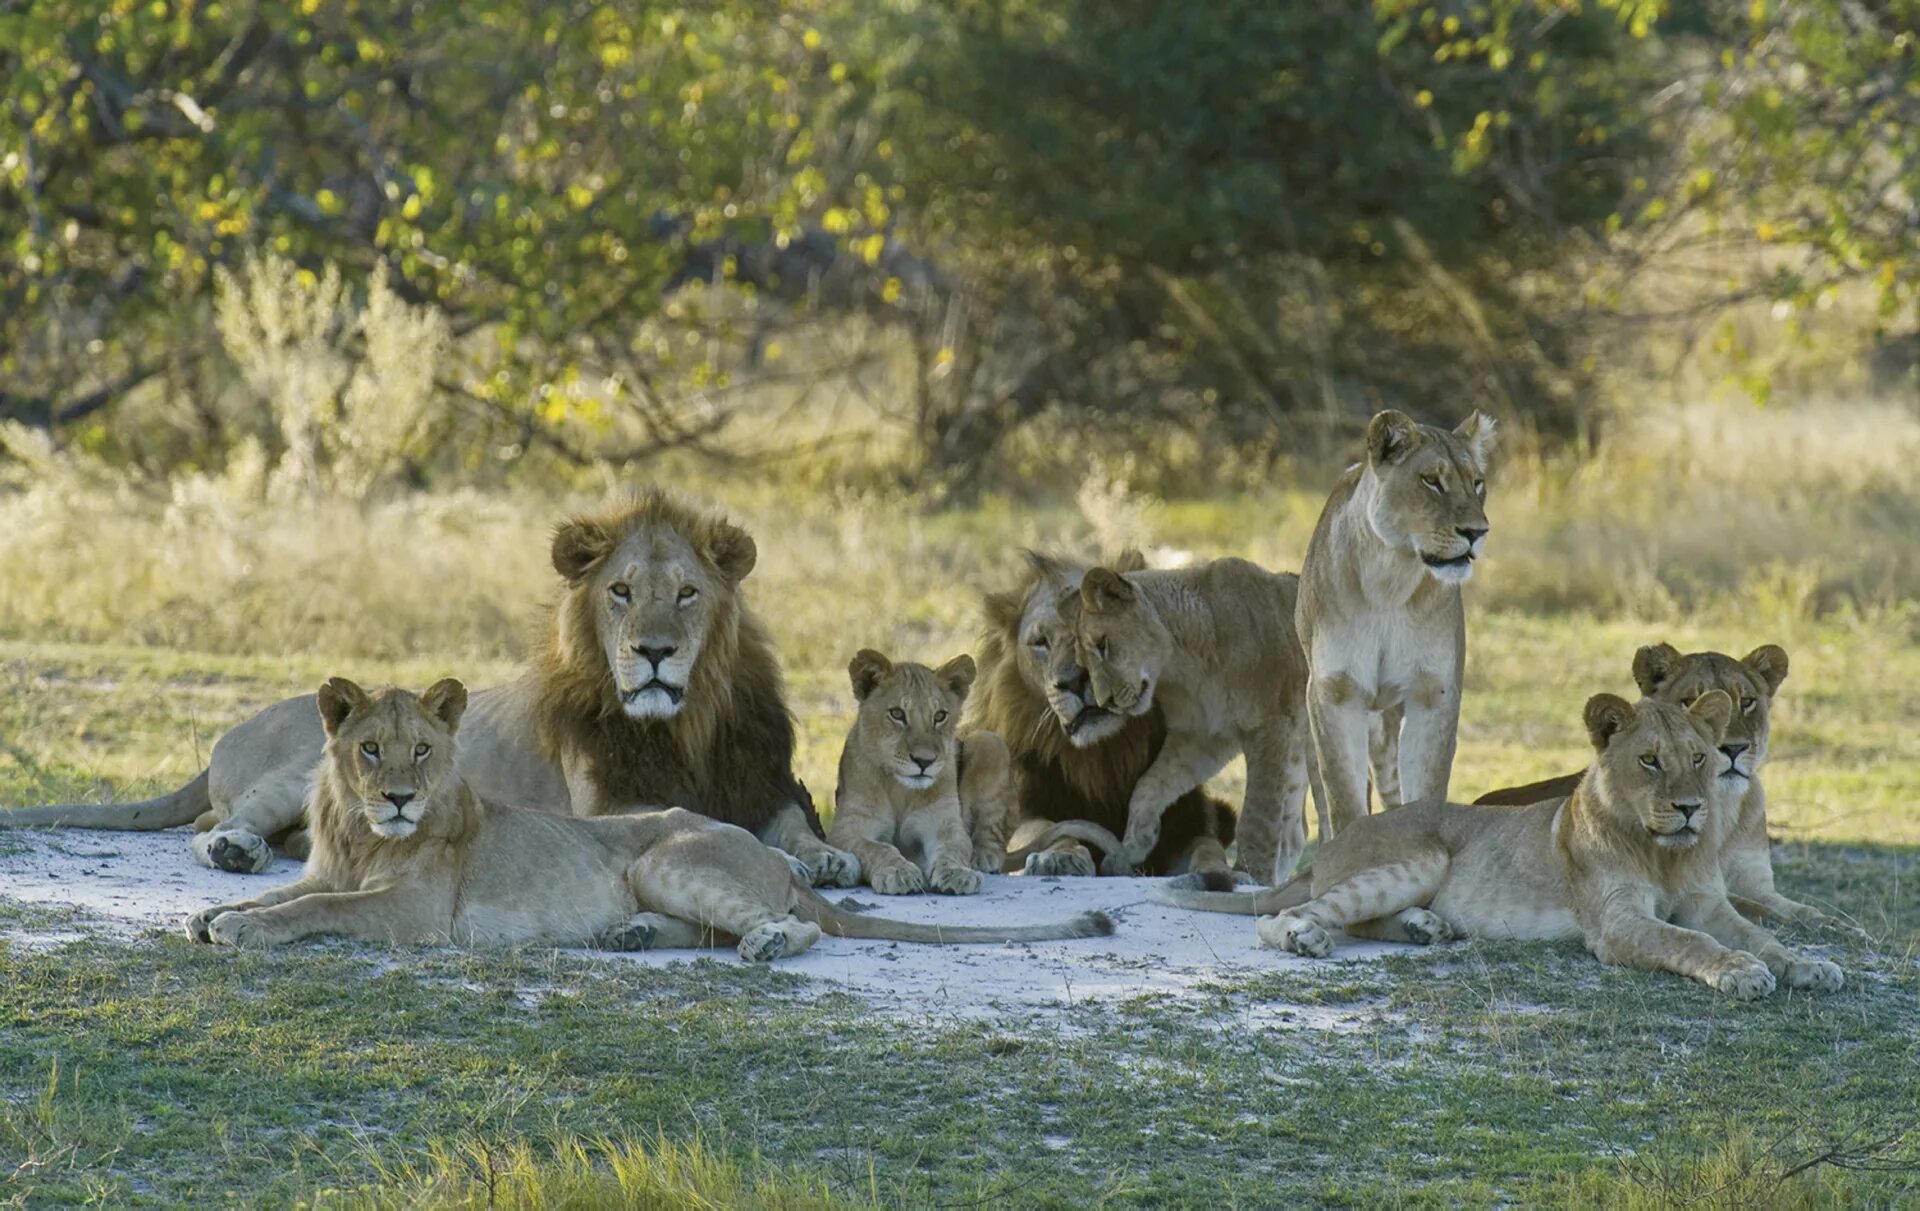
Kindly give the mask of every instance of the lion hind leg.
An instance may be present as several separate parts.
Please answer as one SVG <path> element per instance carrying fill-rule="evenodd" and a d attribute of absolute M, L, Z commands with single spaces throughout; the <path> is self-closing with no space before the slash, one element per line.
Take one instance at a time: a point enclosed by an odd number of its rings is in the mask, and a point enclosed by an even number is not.
<path fill-rule="evenodd" d="M 1256 932 L 1262 944 L 1321 958 L 1332 950 L 1331 930 L 1342 930 L 1382 918 L 1397 918 L 1404 910 L 1424 907 L 1438 891 L 1446 875 L 1449 860 L 1444 850 L 1436 848 L 1383 865 L 1357 872 L 1298 907 L 1256 922 Z"/>
<path fill-rule="evenodd" d="M 603 950 L 627 952 L 663 949 L 686 949 L 710 947 L 734 940 L 669 915 L 653 912 L 640 912 L 627 921 L 604 932 L 595 939 L 595 947 Z"/>
<path fill-rule="evenodd" d="M 737 949 L 742 960 L 749 962 L 770 962 L 779 958 L 795 956 L 805 951 L 821 938 L 822 932 L 818 925 L 789 916 L 782 919 L 765 922 L 742 936 Z"/>
<path fill-rule="evenodd" d="M 1389 916 L 1351 923 L 1343 928 L 1350 937 L 1424 946 L 1451 941 L 1457 934 L 1444 918 L 1424 907 L 1411 907 Z"/>

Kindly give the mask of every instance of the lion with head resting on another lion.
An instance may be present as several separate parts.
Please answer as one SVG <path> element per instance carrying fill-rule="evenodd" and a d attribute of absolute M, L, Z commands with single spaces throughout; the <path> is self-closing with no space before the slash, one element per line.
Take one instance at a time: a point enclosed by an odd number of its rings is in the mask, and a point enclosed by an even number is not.
<path fill-rule="evenodd" d="M 756 561 L 756 546 L 745 530 L 655 489 L 603 512 L 564 522 L 553 537 L 552 559 L 565 584 L 528 671 L 506 685 L 475 693 L 465 717 L 458 773 L 482 799 L 582 816 L 681 805 L 746 829 L 800 861 L 813 883 L 850 885 L 858 869 L 851 856 L 826 844 L 810 799 L 792 773 L 793 727 L 772 642 L 740 590 Z M 194 854 L 204 865 L 251 874 L 272 862 L 271 840 L 299 836 L 302 813 L 325 739 L 313 694 L 276 703 L 226 733 L 213 747 L 208 769 L 178 792 L 142 803 L 19 809 L 0 813 L 0 823 L 154 830 L 195 822 Z"/>
<path fill-rule="evenodd" d="M 1163 891 L 1159 898 L 1182 908 L 1268 914 L 1255 925 L 1261 943 L 1316 958 L 1331 953 L 1335 928 L 1358 937 L 1429 945 L 1458 935 L 1541 940 L 1580 939 L 1605 964 L 1673 971 L 1740 999 L 1764 996 L 1777 986 L 1833 992 L 1843 985 L 1842 971 L 1830 961 L 1796 954 L 1733 908 L 1720 869 L 1720 835 L 1736 823 L 1712 789 L 1721 765 L 1717 749 L 1734 706 L 1724 691 L 1711 689 L 1685 708 L 1648 698 L 1635 705 L 1607 693 L 1592 697 L 1583 713 L 1596 758 L 1569 797 L 1517 809 L 1424 802 L 1353 820 L 1317 850 L 1312 871 L 1279 888 L 1248 894 Z"/>
<path fill-rule="evenodd" d="M 417 696 L 395 689 L 372 696 L 350 681 L 335 678 L 315 698 L 326 742 L 311 804 L 313 847 L 305 877 L 244 902 L 213 907 L 188 916 L 185 929 L 194 941 L 249 947 L 271 946 L 326 933 L 385 943 L 590 945 L 615 951 L 734 944 L 743 960 L 762 962 L 801 953 L 825 934 L 932 943 L 993 943 L 1095 936 L 1112 932 L 1110 919 L 1093 912 L 1052 925 L 975 927 L 911 924 L 842 911 L 811 890 L 783 857 L 744 830 L 678 808 L 584 819 L 491 803 L 475 795 L 458 774 L 456 734 L 468 698 L 463 686 L 449 678 Z"/>

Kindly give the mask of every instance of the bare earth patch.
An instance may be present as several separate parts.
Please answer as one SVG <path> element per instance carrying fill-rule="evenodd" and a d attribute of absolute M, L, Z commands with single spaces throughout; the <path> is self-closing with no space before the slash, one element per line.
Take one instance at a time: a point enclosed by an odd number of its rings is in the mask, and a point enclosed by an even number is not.
<path fill-rule="evenodd" d="M 971 897 L 881 897 L 865 887 L 829 895 L 852 900 L 869 912 L 920 922 L 985 924 L 1045 921 L 1099 908 L 1113 916 L 1119 928 L 1112 937 L 1004 946 L 937 946 L 827 938 L 802 957 L 777 963 L 779 969 L 809 977 L 821 992 L 853 993 L 891 1012 L 914 1017 L 1002 1020 L 1057 1011 L 1096 1002 L 1115 1003 L 1143 998 L 1196 999 L 1224 982 L 1275 971 L 1331 972 L 1331 965 L 1256 947 L 1250 918 L 1176 910 L 1150 901 L 1148 879 L 1070 879 L 989 877 L 985 892 Z M 9 832 L 9 852 L 0 852 L 0 896 L 25 904 L 78 909 L 106 929 L 132 936 L 148 929 L 177 929 L 185 913 L 216 903 L 241 899 L 300 876 L 301 863 L 279 858 L 265 875 L 243 876 L 202 868 L 189 855 L 185 830 L 150 833 L 22 831 Z M 1342 1016 L 1365 1016 L 1364 1007 L 1299 1006 L 1266 1017 L 1262 1024 L 1340 1028 Z M 735 962 L 725 950 L 602 955 L 605 961 L 662 966 L 718 956 Z M 1411 948 L 1356 941 L 1340 948 L 1340 960 L 1370 960 Z"/>

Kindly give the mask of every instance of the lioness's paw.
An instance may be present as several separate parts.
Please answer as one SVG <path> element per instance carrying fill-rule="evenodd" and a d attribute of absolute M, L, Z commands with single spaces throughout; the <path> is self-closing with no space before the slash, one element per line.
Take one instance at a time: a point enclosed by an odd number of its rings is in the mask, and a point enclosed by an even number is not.
<path fill-rule="evenodd" d="M 213 868 L 235 873 L 257 874 L 266 871 L 273 861 L 272 849 L 266 840 L 252 833 L 236 831 L 210 833 L 199 839 L 206 864 Z"/>
<path fill-rule="evenodd" d="M 786 931 L 777 923 L 769 922 L 756 927 L 741 937 L 736 950 L 743 961 L 758 963 L 769 962 L 785 955 L 788 950 L 788 939 Z"/>
<path fill-rule="evenodd" d="M 983 877 L 979 871 L 954 863 L 933 863 L 927 878 L 928 886 L 936 893 L 963 895 L 977 894 L 981 891 L 984 883 Z"/>
<path fill-rule="evenodd" d="M 1166 882 L 1168 887 L 1181 890 L 1220 891 L 1232 891 L 1235 887 L 1253 881 L 1243 872 L 1214 869 L 1207 869 L 1170 877 Z"/>
<path fill-rule="evenodd" d="M 1099 869 L 1100 874 L 1106 876 L 1130 876 L 1134 874 L 1138 861 L 1127 853 L 1124 846 L 1120 849 L 1109 853 L 1102 859 Z"/>
<path fill-rule="evenodd" d="M 1397 918 L 1411 944 L 1426 946 L 1451 941 L 1455 935 L 1451 926 L 1442 918 L 1428 909 L 1415 907 L 1403 910 Z"/>
<path fill-rule="evenodd" d="M 183 924 L 188 937 L 195 943 L 206 944 L 212 941 L 209 931 L 212 921 L 229 911 L 223 905 L 191 913 L 185 916 Z"/>
<path fill-rule="evenodd" d="M 813 885 L 813 871 L 805 862 L 791 854 L 781 851 L 786 860 L 793 875 L 810 885 Z"/>
<path fill-rule="evenodd" d="M 974 848 L 972 860 L 972 867 L 983 874 L 1000 874 L 1006 859 L 1006 850 L 1004 846 L 979 845 Z"/>
<path fill-rule="evenodd" d="M 654 948 L 660 933 L 655 925 L 642 915 L 604 932 L 596 940 L 596 945 L 599 949 L 624 952 L 648 950 Z"/>
<path fill-rule="evenodd" d="M 1287 915 L 1259 918 L 1256 923 L 1256 934 L 1261 944 L 1308 957 L 1324 957 L 1331 953 L 1334 939 L 1327 930 L 1313 921 Z"/>
<path fill-rule="evenodd" d="M 860 860 L 852 853 L 823 844 L 798 857 L 807 870 L 807 877 L 813 886 L 853 887 L 859 884 L 861 873 Z"/>
<path fill-rule="evenodd" d="M 1090 852 L 1082 846 L 1075 845 L 1067 848 L 1053 848 L 1029 854 L 1024 865 L 1024 873 L 1031 876 L 1094 877 L 1098 872 Z"/>
<path fill-rule="evenodd" d="M 911 863 L 902 861 L 873 869 L 869 872 L 872 889 L 881 894 L 892 895 L 917 894 L 925 890 L 925 883 L 921 871 Z"/>
<path fill-rule="evenodd" d="M 1717 991 L 1741 1000 L 1755 999 L 1769 995 L 1775 990 L 1776 982 L 1773 973 L 1756 957 L 1750 953 L 1735 951 L 1717 960 L 1710 968 L 1705 982 Z"/>
<path fill-rule="evenodd" d="M 1843 971 L 1835 964 L 1826 960 L 1801 956 L 1796 956 L 1786 963 L 1778 978 L 1787 988 L 1826 992 L 1838 992 L 1844 985 Z"/>
<path fill-rule="evenodd" d="M 264 945 L 266 941 L 266 929 L 247 912 L 225 912 L 214 918 L 208 927 L 209 939 L 216 944 L 238 947 L 255 947 Z"/>

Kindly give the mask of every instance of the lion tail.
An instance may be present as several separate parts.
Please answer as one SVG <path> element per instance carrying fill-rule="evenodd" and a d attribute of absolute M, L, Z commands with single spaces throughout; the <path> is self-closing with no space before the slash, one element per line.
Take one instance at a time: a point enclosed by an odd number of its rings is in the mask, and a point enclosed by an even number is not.
<path fill-rule="evenodd" d="M 1170 887 L 1164 884 L 1155 887 L 1150 894 L 1158 901 L 1177 908 L 1244 915 L 1269 915 L 1304 904 L 1310 897 L 1311 871 L 1297 875 L 1286 884 L 1250 892 L 1229 892 L 1194 890 Z"/>
<path fill-rule="evenodd" d="M 1003 872 L 1012 873 L 1020 871 L 1028 857 L 1067 839 L 1077 840 L 1094 847 L 1103 853 L 1111 853 L 1120 849 L 1121 841 L 1112 831 L 1095 822 L 1075 819 L 1053 823 L 1030 843 L 1008 853 L 1002 865 Z"/>
<path fill-rule="evenodd" d="M 208 771 L 204 770 L 186 785 L 168 794 L 137 802 L 118 804 L 72 804 L 0 809 L 0 827 L 30 827 L 34 826 L 126 831 L 160 830 L 190 823 L 211 808 Z"/>
<path fill-rule="evenodd" d="M 912 923 L 842 910 L 796 878 L 794 882 L 798 901 L 794 914 L 818 925 L 826 933 L 841 937 L 891 940 L 933 944 L 980 944 L 1056 940 L 1112 935 L 1115 930 L 1114 922 L 1105 912 L 1087 912 L 1055 923 L 1006 926 L 964 926 Z"/>

